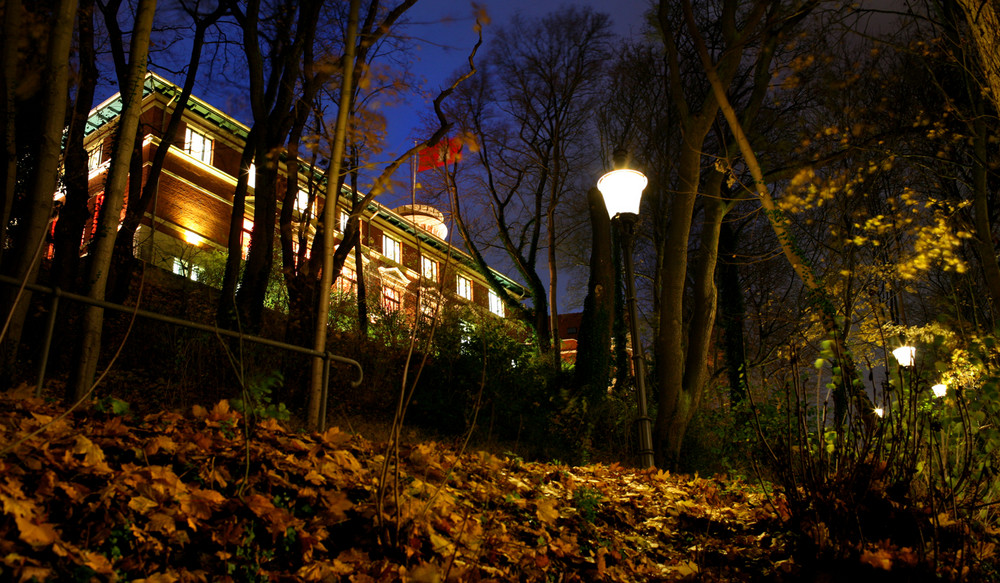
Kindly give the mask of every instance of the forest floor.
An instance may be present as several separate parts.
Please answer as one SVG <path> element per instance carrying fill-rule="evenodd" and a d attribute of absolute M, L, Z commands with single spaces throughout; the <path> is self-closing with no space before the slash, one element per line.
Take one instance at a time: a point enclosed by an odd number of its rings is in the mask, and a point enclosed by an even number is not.
<path fill-rule="evenodd" d="M 311 434 L 289 430 L 270 418 L 248 427 L 228 403 L 136 417 L 121 411 L 93 409 L 63 416 L 64 409 L 21 393 L 0 394 L 0 581 L 262 582 L 267 581 L 652 581 L 665 580 L 734 581 L 862 581 L 983 580 L 989 569 L 961 555 L 896 546 L 890 539 L 837 550 L 796 531 L 782 497 L 754 483 L 722 477 L 705 478 L 609 465 L 571 466 L 529 462 L 482 452 L 459 452 L 432 442 L 404 444 L 394 449 L 335 428 Z M 992 542 L 965 547 L 966 556 L 991 557 Z"/>

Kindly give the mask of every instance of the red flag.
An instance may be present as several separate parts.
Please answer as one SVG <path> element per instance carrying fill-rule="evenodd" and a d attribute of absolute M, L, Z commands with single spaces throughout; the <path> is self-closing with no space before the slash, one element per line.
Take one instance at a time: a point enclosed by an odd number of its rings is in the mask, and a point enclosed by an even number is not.
<path fill-rule="evenodd" d="M 419 172 L 434 168 L 447 164 L 453 164 L 461 159 L 462 142 L 459 136 L 445 140 L 439 141 L 436 145 L 424 148 L 419 151 L 419 157 L 417 171 Z"/>

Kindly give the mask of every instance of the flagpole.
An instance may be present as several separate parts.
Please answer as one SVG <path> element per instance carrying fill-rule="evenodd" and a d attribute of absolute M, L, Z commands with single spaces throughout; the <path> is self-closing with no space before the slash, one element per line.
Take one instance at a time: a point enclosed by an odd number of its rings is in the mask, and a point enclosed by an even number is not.
<path fill-rule="evenodd" d="M 410 159 L 411 183 L 411 204 L 415 206 L 416 174 L 417 176 L 417 162 L 418 152 L 414 152 Z M 414 142 L 414 147 L 419 142 L 415 139 Z"/>

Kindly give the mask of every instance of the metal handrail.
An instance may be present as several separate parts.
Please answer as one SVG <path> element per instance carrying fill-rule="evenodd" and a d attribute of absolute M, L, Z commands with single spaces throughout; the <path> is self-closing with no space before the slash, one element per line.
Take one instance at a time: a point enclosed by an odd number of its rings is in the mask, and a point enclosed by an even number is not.
<path fill-rule="evenodd" d="M 358 371 L 358 378 L 351 381 L 351 388 L 358 388 L 364 379 L 363 366 L 356 360 L 333 354 L 328 351 L 323 352 L 270 339 L 177 318 L 149 311 L 121 305 L 65 291 L 58 287 L 52 288 L 35 284 L 28 284 L 23 287 L 34 292 L 51 295 L 52 299 L 49 310 L 49 317 L 39 367 L 36 396 L 39 396 L 43 384 L 56 321 L 59 299 L 63 298 L 123 313 L 132 314 L 154 320 L 251 342 L 324 359 L 324 371 L 321 422 L 320 430 L 324 429 L 329 376 L 330 361 L 334 361 L 355 366 Z M 23 285 L 20 280 L 6 276 L 0 275 L 0 283 L 16 286 Z"/>

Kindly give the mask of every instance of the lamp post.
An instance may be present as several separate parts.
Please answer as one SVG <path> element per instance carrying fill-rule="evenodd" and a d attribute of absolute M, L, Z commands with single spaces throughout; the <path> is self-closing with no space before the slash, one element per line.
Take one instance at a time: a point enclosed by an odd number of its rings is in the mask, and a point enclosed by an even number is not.
<path fill-rule="evenodd" d="M 645 372 L 645 360 L 639 334 L 634 277 L 633 251 L 634 237 L 642 192 L 649 180 L 640 172 L 625 168 L 626 157 L 624 152 L 617 151 L 614 156 L 615 169 L 599 178 L 597 186 L 603 197 L 610 217 L 621 233 L 626 274 L 626 301 L 630 322 L 630 335 L 632 343 L 633 363 L 638 398 L 640 459 L 644 468 L 654 467 L 651 420 L 647 412 Z"/>

